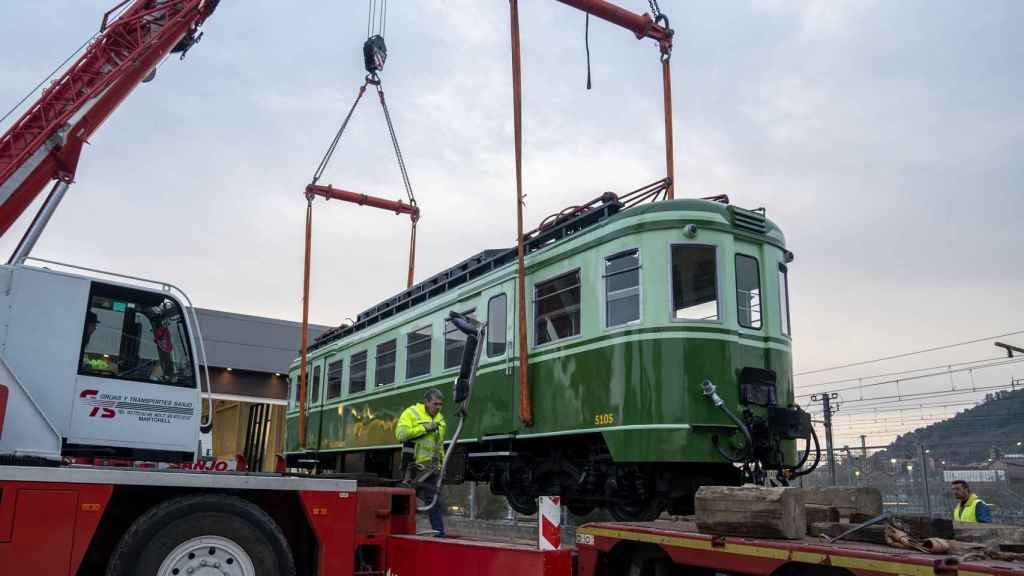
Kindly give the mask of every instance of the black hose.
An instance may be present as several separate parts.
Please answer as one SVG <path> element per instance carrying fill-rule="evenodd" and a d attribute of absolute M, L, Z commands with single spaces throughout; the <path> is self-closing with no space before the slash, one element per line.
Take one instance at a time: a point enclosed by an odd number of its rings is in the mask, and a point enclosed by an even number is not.
<path fill-rule="evenodd" d="M 780 446 L 779 453 L 780 461 L 783 462 L 782 470 L 795 471 L 801 468 L 806 462 L 810 453 L 811 437 L 809 434 L 805 439 L 805 446 L 802 457 L 798 463 L 792 466 L 785 466 Z M 810 429 L 813 433 L 813 428 Z"/>
<path fill-rule="evenodd" d="M 712 437 L 712 443 L 721 456 L 726 460 L 732 463 L 746 463 L 748 454 L 750 449 L 744 450 L 743 454 L 737 456 L 733 456 L 727 453 L 720 443 L 717 435 Z"/>
<path fill-rule="evenodd" d="M 730 410 L 725 404 L 724 400 L 717 394 L 715 385 L 709 379 L 705 379 L 702 385 L 704 395 L 717 407 L 721 409 L 738 427 L 745 437 L 746 441 L 743 451 L 740 456 L 732 456 L 726 453 L 725 451 L 719 444 L 717 435 L 711 439 L 713 444 L 723 458 L 733 463 L 744 463 L 748 461 L 754 444 L 751 433 L 745 423 Z"/>
<path fill-rule="evenodd" d="M 815 449 L 815 458 L 813 463 L 810 468 L 803 470 L 798 469 L 806 462 L 809 451 L 805 451 L 804 457 L 799 465 L 794 468 L 790 478 L 797 478 L 808 474 L 814 471 L 820 463 L 821 453 L 820 443 L 816 433 L 812 425 L 810 429 L 810 433 L 814 443 Z M 808 439 L 808 448 L 810 443 Z"/>

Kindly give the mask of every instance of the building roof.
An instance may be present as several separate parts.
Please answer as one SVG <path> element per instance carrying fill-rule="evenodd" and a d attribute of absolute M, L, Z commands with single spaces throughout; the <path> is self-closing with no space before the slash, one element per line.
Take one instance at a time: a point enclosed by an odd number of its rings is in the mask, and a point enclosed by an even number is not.
<path fill-rule="evenodd" d="M 272 373 L 287 373 L 290 365 L 299 353 L 301 341 L 301 323 L 296 322 L 206 309 L 196 308 L 207 358 L 208 366 Z M 309 331 L 310 342 L 330 327 L 310 324 Z"/>

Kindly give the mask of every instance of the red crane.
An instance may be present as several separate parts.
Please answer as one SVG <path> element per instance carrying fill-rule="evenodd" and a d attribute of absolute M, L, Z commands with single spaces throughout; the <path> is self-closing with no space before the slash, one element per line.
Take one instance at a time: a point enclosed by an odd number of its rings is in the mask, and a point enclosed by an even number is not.
<path fill-rule="evenodd" d="M 200 27 L 216 8 L 220 0 L 123 0 L 104 15 L 100 29 L 81 57 L 57 80 L 44 90 L 41 97 L 0 137 L 0 236 L 4 235 L 51 180 L 56 181 L 50 194 L 12 259 L 24 258 L 69 185 L 74 179 L 83 144 L 137 86 L 151 78 L 156 66 L 171 52 L 183 54 L 201 38 Z"/>

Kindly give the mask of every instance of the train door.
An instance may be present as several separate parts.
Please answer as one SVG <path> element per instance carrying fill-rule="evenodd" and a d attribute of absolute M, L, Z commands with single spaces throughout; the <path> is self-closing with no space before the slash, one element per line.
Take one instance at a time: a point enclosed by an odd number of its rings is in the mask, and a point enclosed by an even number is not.
<path fill-rule="evenodd" d="M 309 372 L 309 383 L 307 395 L 306 440 L 306 451 L 319 451 L 320 447 L 322 427 L 322 412 L 323 392 L 321 388 L 322 382 L 322 360 L 310 362 Z"/>
<path fill-rule="evenodd" d="M 515 318 L 514 310 L 515 296 L 515 281 L 511 280 L 484 290 L 482 294 L 482 304 L 487 324 L 487 331 L 473 399 L 474 413 L 480 420 L 480 434 L 484 436 L 506 434 L 514 431 L 518 405 L 513 365 L 515 354 L 514 338 Z"/>

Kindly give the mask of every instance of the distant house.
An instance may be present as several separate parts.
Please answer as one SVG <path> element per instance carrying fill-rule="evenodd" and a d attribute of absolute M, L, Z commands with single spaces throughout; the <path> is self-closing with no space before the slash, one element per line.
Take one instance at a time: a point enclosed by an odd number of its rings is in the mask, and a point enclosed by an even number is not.
<path fill-rule="evenodd" d="M 948 483 L 958 480 L 966 481 L 970 484 L 981 483 L 1005 482 L 1007 477 L 1007 470 L 997 469 L 975 469 L 971 470 L 943 470 L 944 481 Z"/>

